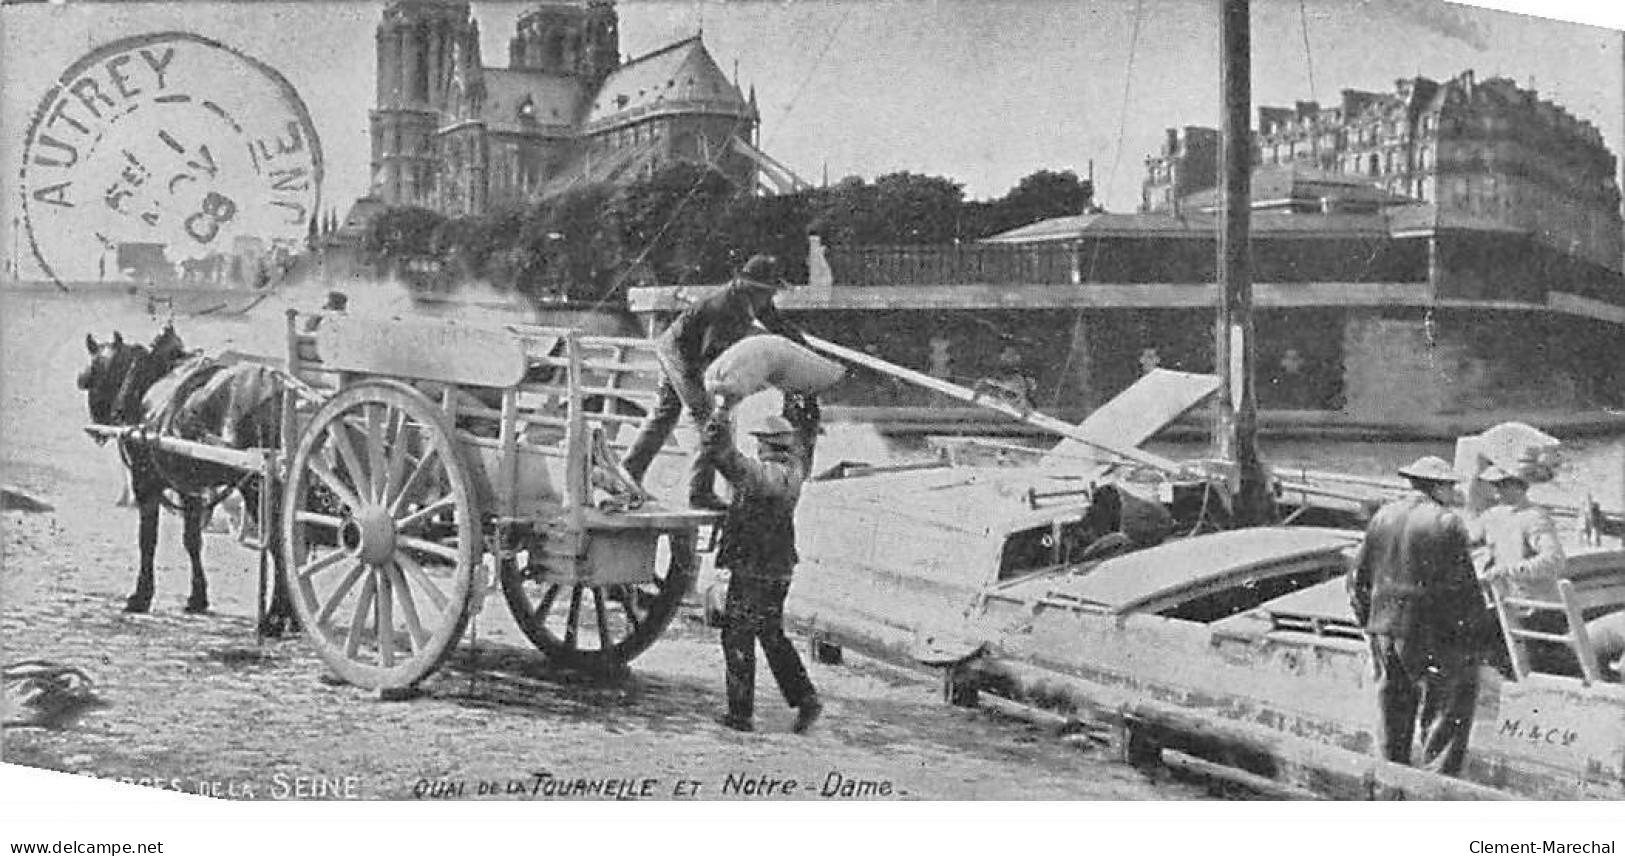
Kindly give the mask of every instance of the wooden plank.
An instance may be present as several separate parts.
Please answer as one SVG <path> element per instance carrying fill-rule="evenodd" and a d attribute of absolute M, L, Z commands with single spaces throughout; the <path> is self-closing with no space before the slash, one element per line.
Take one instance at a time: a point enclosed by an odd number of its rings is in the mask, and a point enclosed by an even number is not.
<path fill-rule="evenodd" d="M 1570 644 L 1575 652 L 1586 685 L 1600 681 L 1601 676 L 1597 657 L 1586 629 L 1585 621 L 1575 594 L 1575 586 L 1570 580 L 1562 579 L 1557 584 L 1570 630 Z"/>
<path fill-rule="evenodd" d="M 262 472 L 265 462 L 265 451 L 258 449 L 235 449 L 202 442 L 172 437 L 134 427 L 93 425 L 86 428 L 87 433 L 111 439 L 117 439 L 139 445 L 154 447 L 166 452 L 253 473 Z"/>
<path fill-rule="evenodd" d="M 1098 443 L 1137 447 L 1219 390 L 1220 380 L 1217 376 L 1155 369 L 1092 413 L 1075 428 L 1080 434 Z M 1087 444 L 1074 436 L 1061 440 L 1043 459 L 1044 464 L 1054 466 L 1062 464 L 1066 458 L 1092 458 Z"/>
<path fill-rule="evenodd" d="M 325 366 L 335 369 L 463 385 L 505 388 L 520 385 L 529 366 L 521 339 L 506 329 L 471 326 L 454 322 L 394 319 L 383 321 L 337 316 L 326 319 L 315 335 Z"/>
<path fill-rule="evenodd" d="M 1073 425 L 1036 411 L 1022 409 L 1005 402 L 916 371 L 892 364 L 867 354 L 849 349 L 809 335 L 806 342 L 812 349 L 957 399 L 980 405 L 1015 418 L 1020 421 L 1078 441 L 1112 455 L 1142 464 L 1163 473 L 1178 473 L 1183 470 L 1177 462 L 1134 447 L 1095 438 L 1080 431 Z"/>
<path fill-rule="evenodd" d="M 516 514 L 516 505 L 519 486 L 517 443 L 517 392 L 509 387 L 502 396 L 500 436 L 500 472 L 496 475 L 501 487 L 496 491 L 498 499 L 503 505 L 502 512 L 510 516 Z"/>

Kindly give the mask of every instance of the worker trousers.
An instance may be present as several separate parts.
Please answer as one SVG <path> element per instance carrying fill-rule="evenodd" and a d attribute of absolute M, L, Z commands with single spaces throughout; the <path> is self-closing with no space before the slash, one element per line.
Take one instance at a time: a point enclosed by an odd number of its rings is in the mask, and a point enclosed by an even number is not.
<path fill-rule="evenodd" d="M 686 363 L 659 354 L 662 376 L 653 410 L 649 413 L 623 458 L 623 463 L 629 474 L 641 484 L 645 474 L 656 456 L 672 433 L 682 413 L 686 409 L 697 429 L 702 429 L 712 415 L 712 406 L 699 375 L 691 371 Z M 715 467 L 702 450 L 692 459 L 688 490 L 690 499 L 715 496 Z"/>
<path fill-rule="evenodd" d="M 770 668 L 787 704 L 794 709 L 816 697 L 816 691 L 797 652 L 783 630 L 783 609 L 791 580 L 736 575 L 729 580 L 725 604 L 725 622 L 721 640 L 725 661 L 729 717 L 746 723 L 753 717 L 756 668 L 755 647 L 759 640 Z"/>
<path fill-rule="evenodd" d="M 1471 644 L 1431 646 L 1417 640 L 1376 633 L 1370 639 L 1380 711 L 1377 741 L 1386 760 L 1411 765 L 1412 748 L 1420 730 L 1422 768 L 1448 775 L 1457 775 L 1464 763 L 1477 698 L 1479 657 Z"/>

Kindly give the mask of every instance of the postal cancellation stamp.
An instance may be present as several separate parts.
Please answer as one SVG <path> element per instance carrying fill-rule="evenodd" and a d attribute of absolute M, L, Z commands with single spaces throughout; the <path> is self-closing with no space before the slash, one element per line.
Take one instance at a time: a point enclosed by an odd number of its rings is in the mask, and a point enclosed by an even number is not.
<path fill-rule="evenodd" d="M 131 36 L 100 46 L 69 65 L 39 103 L 28 129 L 19 179 L 27 243 L 41 267 L 55 282 L 106 278 L 119 245 L 167 245 L 171 253 L 194 259 L 232 251 L 236 239 L 302 238 L 319 208 L 323 163 L 317 131 L 300 96 L 275 68 L 217 41 L 182 31 Z"/>

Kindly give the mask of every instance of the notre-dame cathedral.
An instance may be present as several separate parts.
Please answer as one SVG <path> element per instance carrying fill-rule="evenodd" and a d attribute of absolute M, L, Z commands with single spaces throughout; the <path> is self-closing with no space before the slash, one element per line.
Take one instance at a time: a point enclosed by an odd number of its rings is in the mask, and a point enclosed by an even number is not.
<path fill-rule="evenodd" d="M 618 16 L 612 0 L 559 0 L 541 4 L 519 17 L 505 69 L 482 64 L 479 29 L 466 0 L 398 0 L 387 7 L 377 31 L 377 97 L 371 116 L 372 197 L 386 205 L 417 205 L 452 215 L 481 213 L 499 206 L 543 198 L 587 182 L 628 182 L 662 164 L 678 160 L 709 164 L 742 185 L 787 189 L 801 182 L 755 147 L 759 117 L 753 89 L 748 96 L 723 73 L 698 34 L 639 57 L 620 58 Z"/>

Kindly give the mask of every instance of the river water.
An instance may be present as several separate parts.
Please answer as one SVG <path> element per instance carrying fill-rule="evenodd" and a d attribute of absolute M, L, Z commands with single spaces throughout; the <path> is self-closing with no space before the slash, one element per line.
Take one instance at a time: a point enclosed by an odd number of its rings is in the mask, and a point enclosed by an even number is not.
<path fill-rule="evenodd" d="M 49 286 L 0 288 L 0 463 L 81 450 L 83 438 L 76 424 L 65 426 L 55 416 L 63 411 L 51 406 L 66 397 L 83 406 L 72 380 L 85 361 L 84 336 L 89 332 L 105 338 L 118 329 L 134 341 L 147 341 L 171 315 L 188 345 L 216 353 L 227 349 L 276 356 L 283 350 L 286 309 L 316 310 L 325 298 L 326 290 L 314 285 L 282 290 L 256 303 L 247 295 L 180 301 L 172 308 L 114 288 L 80 289 L 70 294 Z M 1343 440 L 1285 440 L 1263 437 L 1259 453 L 1271 467 L 1338 471 L 1370 476 L 1391 476 L 1397 468 L 1428 453 L 1452 460 L 1455 452 L 1451 442 L 1354 442 Z M 1574 505 L 1590 494 L 1609 509 L 1625 509 L 1625 434 L 1565 440 L 1556 479 L 1531 491 L 1536 501 Z M 884 440 L 869 426 L 831 424 L 819 447 L 820 466 L 844 460 L 873 461 L 917 456 L 919 443 Z M 351 314 L 388 316 L 418 311 L 400 288 L 351 289 Z M 1207 443 L 1152 441 L 1147 449 L 1177 460 L 1211 457 Z M 753 401 L 741 413 L 742 420 L 772 405 Z M 198 309 L 213 310 L 205 316 L 187 314 Z"/>

